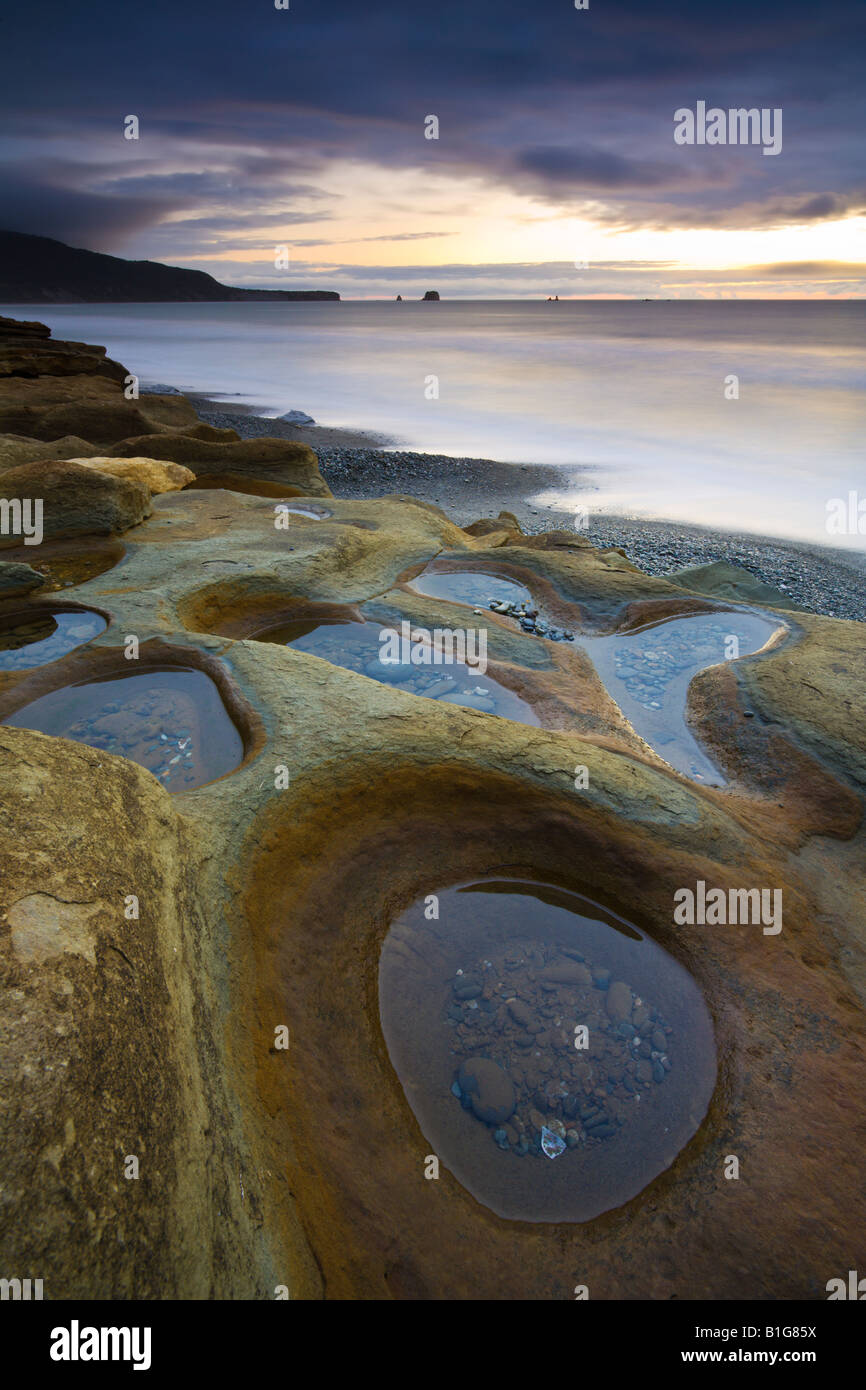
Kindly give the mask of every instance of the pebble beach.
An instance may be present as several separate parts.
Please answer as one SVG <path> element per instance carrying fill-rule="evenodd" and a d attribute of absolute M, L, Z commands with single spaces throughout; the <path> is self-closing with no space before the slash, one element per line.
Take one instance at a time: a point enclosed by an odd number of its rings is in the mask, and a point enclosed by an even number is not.
<path fill-rule="evenodd" d="M 316 452 L 323 476 L 336 496 L 365 499 L 391 494 L 409 495 L 438 505 L 460 526 L 505 510 L 513 512 L 526 534 L 573 527 L 574 517 L 568 512 L 541 505 L 534 499 L 542 493 L 581 481 L 586 484 L 589 521 L 583 533 L 595 546 L 619 548 L 645 573 L 660 576 L 721 562 L 740 567 L 783 594 L 792 607 L 829 617 L 866 621 L 866 554 L 760 535 L 732 533 L 674 522 L 592 513 L 592 469 L 582 475 L 545 465 L 503 463 L 489 459 L 455 457 L 398 449 L 385 437 L 319 426 L 297 426 L 233 406 L 229 412 L 205 396 L 189 396 L 204 421 L 218 427 L 235 429 L 242 438 L 279 437 L 306 443 Z"/>

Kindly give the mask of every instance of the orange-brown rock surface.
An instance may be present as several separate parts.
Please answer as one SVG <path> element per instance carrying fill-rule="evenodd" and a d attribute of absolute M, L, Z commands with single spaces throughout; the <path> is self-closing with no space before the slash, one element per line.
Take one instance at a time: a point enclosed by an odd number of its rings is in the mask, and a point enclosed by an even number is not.
<path fill-rule="evenodd" d="M 866 992 L 863 798 L 866 791 L 865 650 L 861 625 L 786 611 L 784 638 L 753 657 L 713 664 L 690 686 L 689 721 L 727 780 L 705 787 L 674 771 L 627 721 L 579 640 L 676 615 L 725 611 L 731 602 L 644 575 L 616 552 L 598 552 L 577 537 L 525 538 L 509 515 L 461 531 L 434 507 L 407 499 L 327 500 L 328 516 L 280 515 L 274 497 L 193 486 L 149 499 L 150 515 L 125 532 L 123 562 L 63 589 L 63 605 L 103 613 L 107 629 L 59 661 L 0 674 L 0 720 L 73 683 L 183 665 L 210 673 L 244 741 L 236 770 L 196 790 L 170 795 L 148 771 L 113 753 L 22 729 L 0 726 L 0 775 L 9 831 L 3 838 L 0 931 L 0 1246 L 6 1263 L 44 1274 L 47 1297 L 259 1297 L 398 1298 L 573 1298 L 577 1284 L 603 1299 L 824 1299 L 827 1280 L 856 1267 L 866 1230 L 861 1162 Z M 438 1180 L 424 1178 L 429 1149 L 391 1064 L 379 1020 L 378 959 L 390 921 L 417 897 L 481 875 L 525 876 L 576 890 L 627 918 L 665 947 L 697 980 L 714 1019 L 719 1077 L 706 1118 L 667 1170 L 628 1203 L 584 1224 L 511 1222 L 478 1204 L 442 1164 Z M 442 571 L 469 568 L 520 581 L 576 642 L 548 642 L 487 611 L 489 673 L 533 707 L 536 726 L 424 697 L 253 635 L 283 622 L 336 618 L 447 627 L 473 611 L 413 591 L 410 580 L 432 562 Z M 701 879 L 720 887 L 772 885 L 784 891 L 783 931 L 673 924 L 673 893 Z M 53 604 L 49 586 L 4 600 L 6 614 L 37 616 Z M 141 1177 L 124 1177 L 127 1155 L 139 1155 Z M 131 633 L 139 642 L 138 666 L 124 655 Z M 739 1158 L 740 1178 L 725 1179 L 728 1156 Z M 267 448 L 261 477 L 274 477 Z"/>

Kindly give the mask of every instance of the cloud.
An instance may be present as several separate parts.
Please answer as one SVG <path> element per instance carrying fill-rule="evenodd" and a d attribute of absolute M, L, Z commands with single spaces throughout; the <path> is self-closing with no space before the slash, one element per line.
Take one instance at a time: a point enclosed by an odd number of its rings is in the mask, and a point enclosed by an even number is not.
<path fill-rule="evenodd" d="M 578 271 L 571 261 L 456 263 L 438 266 L 418 265 L 395 268 L 387 264 L 361 266 L 331 261 L 292 265 L 290 283 L 269 266 L 227 261 L 219 262 L 218 278 L 225 283 L 257 288 L 294 288 L 313 287 L 335 289 L 345 298 L 420 298 L 427 289 L 437 288 L 445 299 L 544 299 L 556 293 L 562 298 L 689 298 L 718 295 L 748 298 L 835 296 L 866 297 L 866 263 L 811 262 L 807 263 L 774 263 L 716 270 L 683 266 L 667 260 L 591 261 L 586 270 Z M 190 268 L 214 271 L 213 261 L 190 262 Z"/>
<path fill-rule="evenodd" d="M 834 219 L 863 204 L 862 130 L 865 123 L 866 12 L 860 0 L 751 0 L 685 5 L 679 0 L 618 0 L 579 12 L 566 0 L 437 0 L 435 7 L 383 0 L 371 7 L 344 0 L 277 11 L 268 0 L 254 6 L 223 0 L 185 5 L 169 0 L 124 7 L 120 23 L 115 0 L 88 0 L 87 6 L 52 6 L 48 26 L 42 7 L 20 7 L 4 31 L 4 80 L 0 92 L 8 152 L 0 190 L 4 224 L 103 249 L 119 249 L 136 232 L 136 250 L 176 246 L 184 233 L 188 255 L 214 240 L 229 250 L 248 229 L 333 215 L 336 195 L 327 175 L 337 160 L 400 173 L 418 167 L 548 200 L 553 214 L 564 204 L 606 226 L 693 227 L 769 226 Z M 673 146 L 673 111 L 698 99 L 720 106 L 783 106 L 786 143 L 779 159 L 763 160 L 751 149 L 679 149 Z M 139 114 L 143 139 L 134 152 L 120 138 L 126 113 Z M 429 112 L 440 117 L 440 140 L 424 141 L 423 120 Z"/>
<path fill-rule="evenodd" d="M 771 229 L 776 227 L 793 226 L 866 214 L 866 191 L 854 190 L 847 194 L 830 192 L 782 198 L 771 194 L 764 201 L 748 200 L 729 204 L 722 189 L 718 194 L 707 193 L 697 204 L 675 199 L 643 201 L 633 197 L 629 202 L 608 200 L 603 208 L 596 207 L 594 220 L 621 230 L 640 228 L 666 231 L 674 229 Z"/>
<path fill-rule="evenodd" d="M 785 262 L 753 267 L 753 271 L 756 276 L 774 278 L 782 276 L 791 279 L 817 279 L 822 278 L 856 280 L 866 280 L 866 262 L 861 263 L 829 261 L 811 261 L 809 262 Z"/>
<path fill-rule="evenodd" d="M 668 186 L 682 181 L 689 176 L 685 171 L 670 164 L 629 159 L 613 152 L 598 149 L 549 146 L 522 150 L 514 157 L 513 166 L 518 172 L 532 175 L 535 186 L 545 191 L 555 188 L 600 190 Z"/>
<path fill-rule="evenodd" d="M 426 232 L 396 233 L 362 237 L 344 238 L 333 240 L 319 238 L 315 239 L 292 239 L 292 246 L 306 248 L 319 246 L 348 245 L 367 243 L 387 243 L 434 239 L 455 235 L 451 232 L 441 231 L 424 231 Z"/>
<path fill-rule="evenodd" d="M 133 234 L 159 223 L 174 206 L 168 199 L 156 197 L 122 198 L 84 191 L 58 183 L 44 182 L 24 174 L 15 166 L 0 166 L 0 221 L 4 230 L 38 234 L 91 250 L 109 251 Z"/>

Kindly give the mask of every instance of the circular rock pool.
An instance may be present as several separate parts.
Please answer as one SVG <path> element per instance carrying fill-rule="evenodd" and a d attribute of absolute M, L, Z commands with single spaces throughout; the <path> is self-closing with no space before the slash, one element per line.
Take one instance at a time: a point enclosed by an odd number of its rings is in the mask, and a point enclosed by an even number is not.
<path fill-rule="evenodd" d="M 107 627 L 106 619 L 93 611 L 57 611 L 33 608 L 0 621 L 0 671 L 12 671 L 29 669 L 52 662 L 91 640 Z"/>
<path fill-rule="evenodd" d="M 1 722 L 77 741 L 132 760 L 149 770 L 172 792 L 192 790 L 231 771 L 241 762 L 244 753 L 242 737 L 226 710 L 216 684 L 202 671 L 181 667 L 153 667 L 137 675 L 112 677 L 69 685 L 36 699 Z"/>
<path fill-rule="evenodd" d="M 438 892 L 438 919 L 428 897 L 417 902 L 392 923 L 381 954 L 379 980 L 380 1016 L 390 1058 L 430 1149 L 476 1199 L 504 1218 L 540 1222 L 585 1222 L 630 1200 L 671 1164 L 698 1128 L 706 1112 L 717 1078 L 712 1018 L 696 982 L 672 956 L 636 928 L 579 895 L 527 881 L 485 880 Z"/>
<path fill-rule="evenodd" d="M 433 570 L 424 571 L 410 581 L 408 587 L 420 594 L 468 605 L 475 605 L 487 608 L 491 601 L 516 604 L 532 601 L 530 591 L 517 581 L 481 571 L 461 570 Z"/>

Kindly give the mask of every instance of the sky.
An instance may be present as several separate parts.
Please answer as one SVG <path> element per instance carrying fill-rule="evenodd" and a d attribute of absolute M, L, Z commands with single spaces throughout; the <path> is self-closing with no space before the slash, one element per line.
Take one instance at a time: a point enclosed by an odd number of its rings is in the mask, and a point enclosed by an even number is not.
<path fill-rule="evenodd" d="M 416 297 L 432 287 L 448 298 L 630 297 L 864 297 L 866 286 L 866 2 L 855 0 L 590 0 L 584 10 L 568 0 L 294 0 L 279 10 L 273 0 L 54 0 L 29 5 L 17 0 L 0 17 L 3 80 L 0 91 L 0 228 L 47 235 L 87 249 L 205 270 L 227 284 L 288 289 L 336 289 L 345 298 Z M 774 113 L 782 148 L 765 155 L 765 143 L 677 143 L 675 114 L 699 104 L 724 112 L 739 107 Z M 124 138 L 128 115 L 138 118 L 138 140 Z"/>

